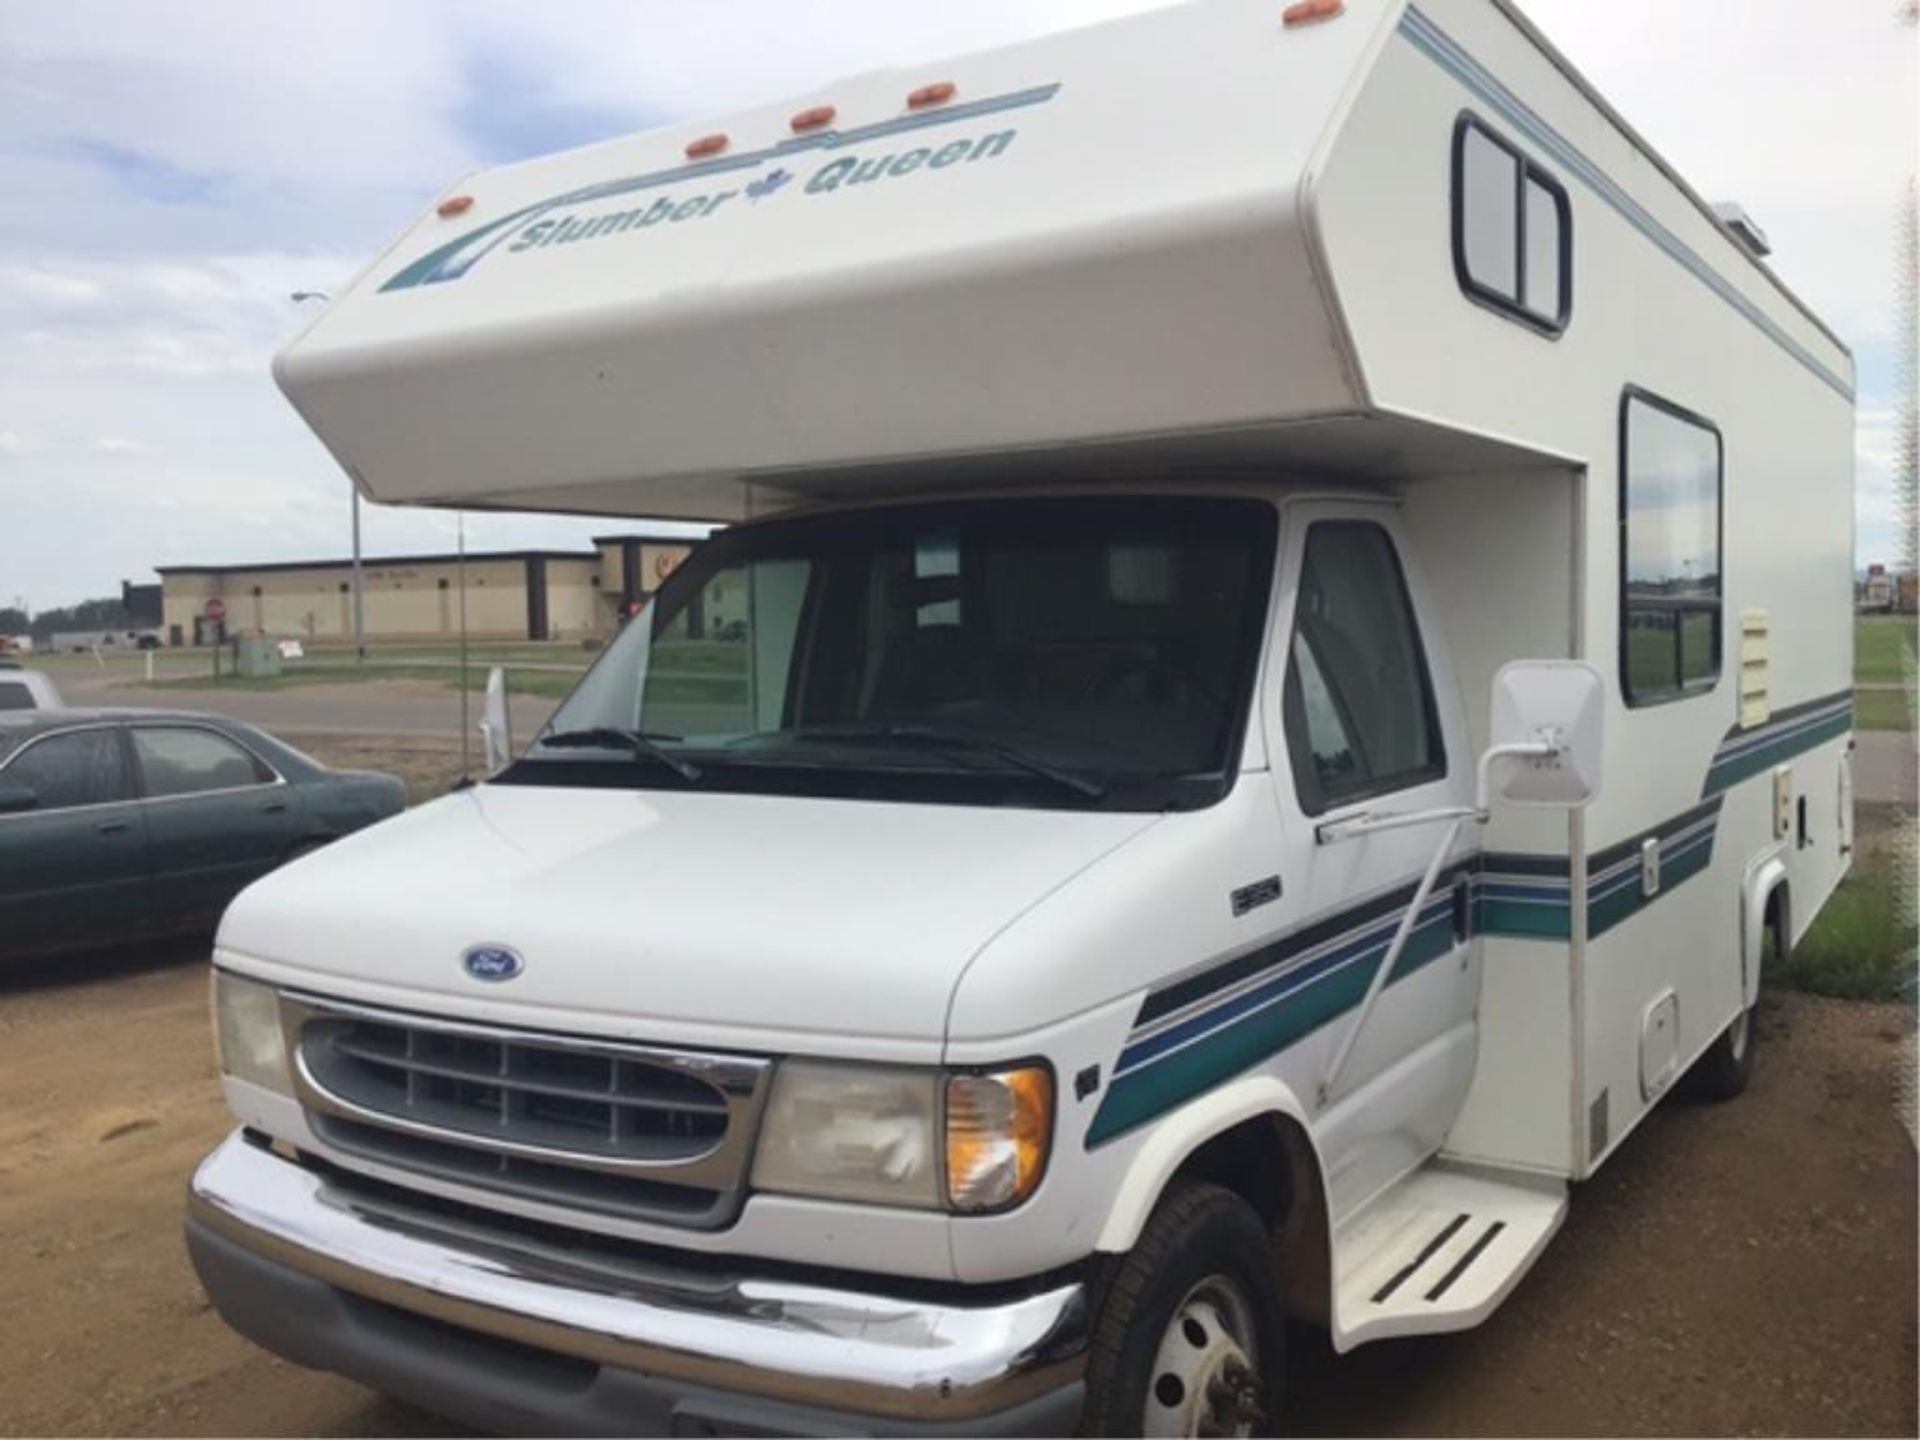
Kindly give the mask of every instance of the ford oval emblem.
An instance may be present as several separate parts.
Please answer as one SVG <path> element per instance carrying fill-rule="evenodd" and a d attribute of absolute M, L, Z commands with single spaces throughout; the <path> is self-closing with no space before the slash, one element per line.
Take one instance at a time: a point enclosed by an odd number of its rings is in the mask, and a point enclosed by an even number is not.
<path fill-rule="evenodd" d="M 462 957 L 463 967 L 472 978 L 489 983 L 504 982 L 516 978 L 524 970 L 524 960 L 515 950 L 501 946 L 476 946 L 467 950 Z"/>

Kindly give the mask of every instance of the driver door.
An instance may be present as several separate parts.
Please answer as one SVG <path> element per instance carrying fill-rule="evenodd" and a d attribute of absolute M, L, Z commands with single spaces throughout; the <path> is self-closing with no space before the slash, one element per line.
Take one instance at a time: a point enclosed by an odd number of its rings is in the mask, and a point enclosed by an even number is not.
<path fill-rule="evenodd" d="M 1283 743 L 1274 747 L 1274 779 L 1289 822 L 1309 839 L 1299 889 L 1308 923 L 1329 928 L 1324 985 L 1337 994 L 1340 1011 L 1320 1030 L 1321 1074 L 1365 1010 L 1356 1041 L 1321 1103 L 1322 1143 L 1335 1219 L 1437 1150 L 1467 1091 L 1476 1051 L 1477 951 L 1471 942 L 1471 863 L 1479 827 L 1464 826 L 1398 962 L 1369 1012 L 1365 993 L 1448 825 L 1439 823 L 1335 839 L 1325 828 L 1341 820 L 1471 804 L 1474 768 L 1449 668 L 1396 529 L 1392 506 L 1312 502 L 1289 506 L 1283 553 L 1291 594 L 1282 596 L 1279 680 L 1268 703 Z"/>

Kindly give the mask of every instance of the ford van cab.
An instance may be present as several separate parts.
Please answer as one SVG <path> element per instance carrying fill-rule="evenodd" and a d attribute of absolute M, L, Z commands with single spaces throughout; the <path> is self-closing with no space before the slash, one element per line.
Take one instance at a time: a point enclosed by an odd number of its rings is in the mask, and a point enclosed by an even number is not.
<path fill-rule="evenodd" d="M 1526 1276 L 1582 1183 L 1674 1089 L 1731 1098 L 1753 1070 L 1762 959 L 1802 933 L 1848 866 L 1852 362 L 1843 347 L 1509 5 L 1492 0 L 1200 1 L 467 178 L 280 356 L 280 385 L 370 500 L 721 521 L 535 735 L 487 779 L 260 880 L 227 911 L 214 958 L 220 1064 L 237 1127 L 191 1180 L 187 1242 L 219 1312 L 260 1344 L 487 1429 L 579 1433 L 1248 1434 L 1283 1417 L 1286 1317 L 1326 1326 L 1335 1348 L 1476 1325 Z"/>

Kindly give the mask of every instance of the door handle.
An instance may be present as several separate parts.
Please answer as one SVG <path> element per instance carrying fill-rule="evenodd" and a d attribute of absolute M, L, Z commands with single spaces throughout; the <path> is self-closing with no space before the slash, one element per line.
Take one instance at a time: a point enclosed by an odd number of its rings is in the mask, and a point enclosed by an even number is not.
<path fill-rule="evenodd" d="M 97 823 L 95 827 L 96 833 L 106 835 L 126 832 L 129 828 L 129 823 L 124 820 L 110 820 Z"/>
<path fill-rule="evenodd" d="M 283 813 L 287 808 L 286 802 L 282 800 L 272 800 L 263 803 L 261 807 L 262 813 Z"/>

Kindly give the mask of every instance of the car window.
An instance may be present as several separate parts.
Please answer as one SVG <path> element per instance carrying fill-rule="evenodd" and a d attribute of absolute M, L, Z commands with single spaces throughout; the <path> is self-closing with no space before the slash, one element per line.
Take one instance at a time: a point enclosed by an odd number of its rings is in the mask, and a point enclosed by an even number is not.
<path fill-rule="evenodd" d="M 273 781 L 273 772 L 240 746 L 208 730 L 141 726 L 132 731 L 146 796 L 156 798 L 239 788 Z"/>
<path fill-rule="evenodd" d="M 1286 681 L 1285 706 L 1296 783 L 1304 810 L 1316 815 L 1335 803 L 1404 788 L 1445 774 L 1445 758 L 1423 650 L 1399 563 L 1385 530 L 1368 523 L 1330 522 L 1315 525 L 1308 531 Z"/>
<path fill-rule="evenodd" d="M 32 692 L 24 682 L 0 680 L 0 711 L 19 710 L 27 710 L 35 708 L 35 700 Z"/>
<path fill-rule="evenodd" d="M 123 750 L 113 729 L 100 728 L 49 736 L 18 751 L 0 774 L 0 783 L 27 788 L 37 794 L 39 811 L 109 803 L 129 797 L 128 777 Z"/>

